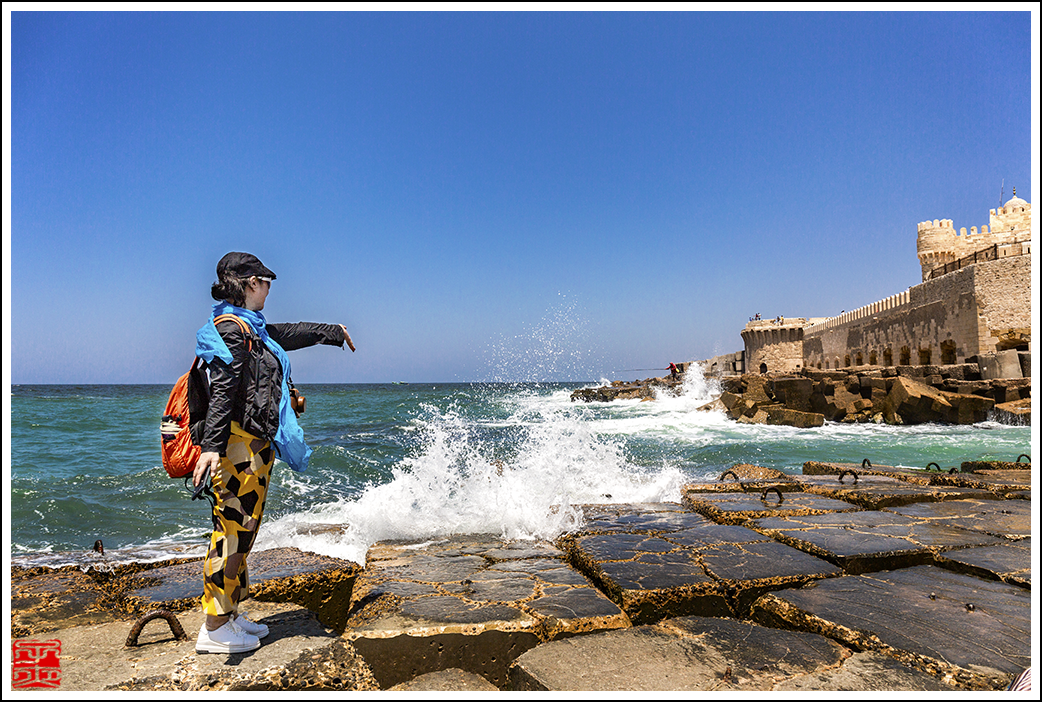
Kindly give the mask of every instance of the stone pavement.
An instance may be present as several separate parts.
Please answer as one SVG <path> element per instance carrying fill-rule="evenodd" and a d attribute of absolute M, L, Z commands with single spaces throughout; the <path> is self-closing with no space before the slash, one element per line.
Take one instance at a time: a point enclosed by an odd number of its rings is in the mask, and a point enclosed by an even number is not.
<path fill-rule="evenodd" d="M 737 465 L 714 482 L 684 486 L 682 503 L 586 505 L 583 528 L 551 542 L 505 541 L 494 535 L 453 536 L 421 543 L 383 542 L 370 548 L 365 567 L 284 548 L 251 555 L 252 611 L 266 620 L 274 633 L 260 650 L 242 656 L 197 656 L 193 644 L 198 627 L 199 563 L 174 563 L 109 575 L 71 571 L 17 573 L 12 583 L 12 619 L 16 636 L 62 640 L 63 690 L 297 689 L 474 691 L 487 690 L 910 690 L 1001 689 L 1031 661 L 1031 465 L 970 463 L 955 472 L 812 462 L 797 477 L 749 465 Z M 149 623 L 137 646 L 119 644 L 137 615 L 157 607 L 178 613 L 190 640 L 175 642 L 162 620 Z"/>

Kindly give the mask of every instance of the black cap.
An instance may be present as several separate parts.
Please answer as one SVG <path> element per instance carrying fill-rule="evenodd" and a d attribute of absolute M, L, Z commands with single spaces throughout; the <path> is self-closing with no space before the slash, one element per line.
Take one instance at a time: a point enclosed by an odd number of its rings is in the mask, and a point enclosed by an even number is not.
<path fill-rule="evenodd" d="M 237 252 L 231 252 L 222 257 L 217 266 L 217 274 L 219 279 L 225 273 L 238 278 L 247 278 L 254 276 L 276 279 L 276 274 L 263 265 L 257 257 L 249 253 Z"/>

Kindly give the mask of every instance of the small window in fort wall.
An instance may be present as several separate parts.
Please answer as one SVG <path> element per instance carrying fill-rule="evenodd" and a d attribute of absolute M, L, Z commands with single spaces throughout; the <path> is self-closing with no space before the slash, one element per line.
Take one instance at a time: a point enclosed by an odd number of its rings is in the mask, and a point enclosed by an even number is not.
<path fill-rule="evenodd" d="M 827 371 L 830 367 L 829 361 L 826 360 L 824 363 L 824 366 Z M 820 365 L 819 363 L 819 367 L 820 369 Z"/>
<path fill-rule="evenodd" d="M 874 351 L 872 351 L 869 356 L 869 365 L 876 366 L 878 360 L 877 353 Z"/>
<path fill-rule="evenodd" d="M 941 363 L 946 365 L 955 364 L 957 361 L 955 341 L 947 340 L 941 343 Z"/>
<path fill-rule="evenodd" d="M 767 367 L 766 363 L 761 363 L 759 367 L 759 371 L 762 375 L 763 374 L 767 372 Z"/>
<path fill-rule="evenodd" d="M 850 367 L 851 365 L 851 359 L 849 355 L 844 356 L 844 367 Z"/>
<path fill-rule="evenodd" d="M 841 368 L 839 356 L 834 359 L 834 368 L 837 369 Z"/>
<path fill-rule="evenodd" d="M 822 369 L 822 363 L 819 361 L 817 364 L 817 369 Z M 826 366 L 827 368 L 827 363 Z"/>
<path fill-rule="evenodd" d="M 931 348 L 920 348 L 918 351 L 919 361 L 919 365 L 929 365 L 931 362 Z"/>
<path fill-rule="evenodd" d="M 856 365 L 859 366 L 864 365 L 863 356 L 864 355 L 860 352 L 859 351 L 856 355 Z"/>
<path fill-rule="evenodd" d="M 900 365 L 910 365 L 911 355 L 909 347 L 905 346 L 901 348 L 900 355 Z"/>
<path fill-rule="evenodd" d="M 887 348 L 884 352 L 883 359 L 884 357 L 884 365 L 889 367 L 893 365 L 893 356 L 891 348 Z"/>

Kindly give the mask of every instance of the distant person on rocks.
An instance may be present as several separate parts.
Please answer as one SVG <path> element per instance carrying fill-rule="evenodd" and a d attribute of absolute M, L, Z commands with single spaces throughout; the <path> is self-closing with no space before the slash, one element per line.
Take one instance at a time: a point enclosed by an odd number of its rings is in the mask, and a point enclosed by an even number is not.
<path fill-rule="evenodd" d="M 678 380 L 680 373 L 678 366 L 673 362 L 671 362 L 668 369 L 670 373 L 673 380 Z"/>
<path fill-rule="evenodd" d="M 217 263 L 217 279 L 210 291 L 216 301 L 209 321 L 197 333 L 196 355 L 206 361 L 210 379 L 210 399 L 201 441 L 202 452 L 192 475 L 197 489 L 211 478 L 215 502 L 211 543 L 203 564 L 204 588 L 202 603 L 206 618 L 196 641 L 197 652 L 240 653 L 258 648 L 262 638 L 269 634 L 267 625 L 251 621 L 238 605 L 248 596 L 247 557 L 253 547 L 261 521 L 274 458 L 278 457 L 297 471 L 305 470 L 311 453 L 295 415 L 303 409 L 291 398 L 290 362 L 285 352 L 318 344 L 355 347 L 344 325 L 310 323 L 268 324 L 261 312 L 276 275 L 250 253 L 230 252 Z M 236 315 L 246 327 L 228 315 Z"/>

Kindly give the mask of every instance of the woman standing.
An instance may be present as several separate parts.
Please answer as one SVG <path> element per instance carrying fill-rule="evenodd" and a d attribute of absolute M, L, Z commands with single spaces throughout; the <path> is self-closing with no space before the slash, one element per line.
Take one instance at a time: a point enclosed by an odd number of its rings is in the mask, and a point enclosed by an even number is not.
<path fill-rule="evenodd" d="M 268 324 L 261 312 L 276 275 L 251 254 L 231 251 L 217 265 L 218 280 L 210 290 L 216 301 L 210 321 L 198 331 L 196 354 L 209 365 L 210 399 L 201 445 L 202 451 L 192 477 L 197 488 L 210 476 L 216 500 L 210 548 L 204 561 L 204 591 L 202 602 L 206 618 L 195 645 L 198 652 L 239 653 L 257 649 L 269 628 L 248 618 L 237 606 L 248 596 L 247 557 L 253 546 L 262 517 L 271 469 L 276 456 L 298 471 L 305 471 L 311 453 L 296 418 L 290 391 L 290 366 L 286 351 L 322 344 L 355 347 L 344 325 L 312 323 Z"/>

